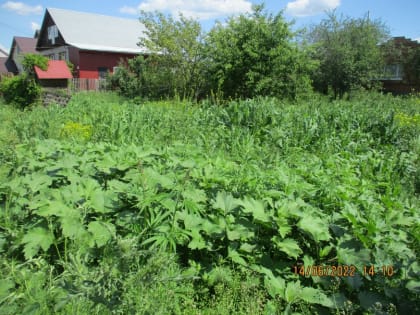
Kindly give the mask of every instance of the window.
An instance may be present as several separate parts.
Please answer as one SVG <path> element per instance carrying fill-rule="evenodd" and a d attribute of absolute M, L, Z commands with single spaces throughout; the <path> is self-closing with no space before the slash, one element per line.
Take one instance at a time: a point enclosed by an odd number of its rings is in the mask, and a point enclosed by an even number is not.
<path fill-rule="evenodd" d="M 55 54 L 52 54 L 48 55 L 48 58 L 51 60 L 55 60 Z"/>
<path fill-rule="evenodd" d="M 60 52 L 58 55 L 58 60 L 67 60 L 67 57 L 66 52 Z"/>
<path fill-rule="evenodd" d="M 384 66 L 384 70 L 383 79 L 386 80 L 402 80 L 403 78 L 403 66 L 400 64 L 392 64 Z"/>
<path fill-rule="evenodd" d="M 99 79 L 106 79 L 107 74 L 108 72 L 108 68 L 106 67 L 99 67 L 98 70 Z"/>
<path fill-rule="evenodd" d="M 53 26 L 48 27 L 48 39 L 51 41 L 52 45 L 55 45 L 55 42 L 58 37 L 58 29 L 56 25 L 51 25 Z"/>

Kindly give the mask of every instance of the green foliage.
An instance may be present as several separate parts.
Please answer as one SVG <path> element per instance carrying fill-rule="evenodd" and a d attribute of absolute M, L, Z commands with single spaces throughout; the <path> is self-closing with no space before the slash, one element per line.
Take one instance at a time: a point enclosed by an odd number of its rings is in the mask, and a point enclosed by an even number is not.
<path fill-rule="evenodd" d="M 341 97 L 346 93 L 358 88 L 369 88 L 376 82 L 371 79 L 379 77 L 379 72 L 383 67 L 383 60 L 379 44 L 383 42 L 387 36 L 387 30 L 383 23 L 379 20 L 372 21 L 368 16 L 357 19 L 345 17 L 338 17 L 334 11 L 329 13 L 328 18 L 323 20 L 319 25 L 314 26 L 309 34 L 309 39 L 315 46 L 314 58 L 319 61 L 320 65 L 313 75 L 314 85 L 317 90 L 324 93 L 332 92 L 334 98 Z"/>
<path fill-rule="evenodd" d="M 39 100 L 41 93 L 41 87 L 36 83 L 34 67 L 37 66 L 44 70 L 46 70 L 48 66 L 48 60 L 46 57 L 36 54 L 25 54 L 22 63 L 25 73 L 14 77 L 5 78 L 0 81 L 0 93 L 3 97 L 6 103 L 8 103 L 22 109 L 34 104 Z"/>
<path fill-rule="evenodd" d="M 41 89 L 35 81 L 35 80 L 26 74 L 22 74 L 17 76 L 2 79 L 0 83 L 0 91 L 6 103 L 7 103 L 22 109 L 34 104 L 38 101 L 41 94 Z"/>
<path fill-rule="evenodd" d="M 113 89 L 117 90 L 119 94 L 128 98 L 132 99 L 139 98 L 137 99 L 149 100 L 175 97 L 179 88 L 177 85 L 180 81 L 175 79 L 175 74 L 172 70 L 172 65 L 167 60 L 165 56 L 153 55 L 146 58 L 141 56 L 128 60 L 125 65 L 121 64 L 116 72 L 108 78 L 110 85 Z"/>
<path fill-rule="evenodd" d="M 260 95 L 294 98 L 310 89 L 310 80 L 308 75 L 315 64 L 308 58 L 307 53 L 293 41 L 294 35 L 280 13 L 275 16 L 270 15 L 264 11 L 264 6 L 255 6 L 252 13 L 229 18 L 225 24 L 219 23 L 210 31 L 206 44 L 206 50 L 210 66 L 210 77 L 213 81 L 213 89 L 221 91 L 225 97 L 234 97 L 248 98 Z"/>
<path fill-rule="evenodd" d="M 146 28 L 145 37 L 140 38 L 140 45 L 146 48 L 146 57 L 140 56 L 133 60 L 129 60 L 127 65 L 121 65 L 121 69 L 111 78 L 111 84 L 119 89 L 122 95 L 129 97 L 136 97 L 157 99 L 178 96 L 182 98 L 196 98 L 202 91 L 205 80 L 203 73 L 205 63 L 203 57 L 203 33 L 199 22 L 180 15 L 178 19 L 156 12 L 151 13 L 142 11 L 140 21 Z"/>
<path fill-rule="evenodd" d="M 36 66 L 45 71 L 48 67 L 48 58 L 44 56 L 37 54 L 25 54 L 22 63 L 23 68 L 30 78 L 34 78 L 35 76 L 35 72 L 34 67 Z"/>
<path fill-rule="evenodd" d="M 156 102 L 135 106 L 109 94 L 79 94 L 65 107 L 36 108 L 29 112 L 13 111 L 1 104 L 0 117 L 8 123 L 0 126 L 0 140 L 11 149 L 2 153 L 3 163 L 0 168 L 0 269 L 3 276 L 0 282 L 0 309 L 7 313 L 70 314 L 125 314 L 138 313 L 185 314 L 350 313 L 418 313 L 419 275 L 419 179 L 418 100 L 394 98 L 373 94 L 359 96 L 359 100 L 327 102 L 321 100 L 289 104 L 273 99 L 260 99 L 232 102 L 221 108 L 204 103 L 199 106 L 184 103 Z M 92 126 L 87 140 L 59 134 L 68 121 L 77 126 Z M 354 276 L 332 275 L 332 267 L 355 267 Z M 375 274 L 365 271 L 372 266 Z"/>

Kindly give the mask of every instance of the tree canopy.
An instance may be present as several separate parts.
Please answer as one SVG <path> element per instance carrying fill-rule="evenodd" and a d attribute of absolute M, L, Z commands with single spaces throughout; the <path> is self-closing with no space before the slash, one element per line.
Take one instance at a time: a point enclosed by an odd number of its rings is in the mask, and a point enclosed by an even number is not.
<path fill-rule="evenodd" d="M 388 36 L 388 31 L 385 25 L 379 20 L 371 20 L 368 15 L 362 18 L 353 18 L 338 16 L 334 11 L 329 13 L 327 18 L 323 20 L 320 24 L 313 27 L 309 34 L 309 41 L 314 44 L 315 51 L 314 58 L 319 61 L 319 68 L 315 71 L 313 76 L 315 89 L 324 93 L 332 92 L 334 97 L 342 97 L 345 93 L 358 88 L 363 87 L 370 88 L 375 81 L 371 79 L 378 77 L 383 65 L 383 60 L 379 44 L 385 41 Z"/>
<path fill-rule="evenodd" d="M 310 86 L 309 73 L 313 65 L 307 54 L 293 41 L 294 35 L 290 29 L 290 24 L 285 22 L 281 14 L 273 15 L 266 13 L 263 5 L 256 5 L 251 13 L 229 18 L 226 23 L 219 23 L 210 31 L 206 44 L 206 51 L 211 62 L 210 68 L 213 87 L 223 92 L 225 97 L 241 97 L 246 98 L 258 95 L 286 97 L 295 98 L 298 93 L 307 90 Z"/>

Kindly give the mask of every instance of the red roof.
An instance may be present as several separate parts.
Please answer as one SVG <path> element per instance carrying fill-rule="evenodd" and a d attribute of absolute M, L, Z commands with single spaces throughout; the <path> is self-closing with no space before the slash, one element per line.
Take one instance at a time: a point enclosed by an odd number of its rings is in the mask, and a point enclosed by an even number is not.
<path fill-rule="evenodd" d="M 72 75 L 65 61 L 63 60 L 49 60 L 48 63 L 48 69 L 45 71 L 41 70 L 39 67 L 35 66 L 35 72 L 39 80 L 40 79 L 71 79 Z"/>

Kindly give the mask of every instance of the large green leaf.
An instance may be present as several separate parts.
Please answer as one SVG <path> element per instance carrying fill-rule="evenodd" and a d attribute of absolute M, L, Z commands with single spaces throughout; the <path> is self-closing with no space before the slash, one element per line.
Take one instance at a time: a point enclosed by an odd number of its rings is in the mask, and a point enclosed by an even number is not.
<path fill-rule="evenodd" d="M 291 225 L 285 217 L 278 217 L 277 216 L 276 221 L 278 227 L 278 231 L 281 237 L 284 238 L 290 233 L 292 229 Z"/>
<path fill-rule="evenodd" d="M 304 301 L 308 303 L 314 304 L 318 304 L 323 306 L 331 308 L 335 306 L 334 301 L 330 298 L 324 293 L 321 290 L 313 288 L 307 287 L 303 287 L 300 293 L 300 298 Z"/>
<path fill-rule="evenodd" d="M 278 277 L 274 277 L 272 273 L 270 273 L 264 276 L 264 284 L 270 296 L 274 299 L 279 296 L 280 298 L 284 299 L 285 295 L 286 281 L 282 278 Z"/>
<path fill-rule="evenodd" d="M 61 221 L 61 225 L 63 236 L 74 240 L 81 239 L 87 232 L 83 225 L 79 216 L 75 215 L 66 215 L 68 216 L 63 216 L 60 221 Z"/>
<path fill-rule="evenodd" d="M 271 221 L 270 217 L 265 208 L 263 201 L 259 200 L 256 200 L 252 198 L 246 197 L 245 199 L 240 201 L 240 205 L 242 206 L 245 213 L 249 213 L 253 215 L 254 219 L 263 223 L 271 223 Z"/>
<path fill-rule="evenodd" d="M 222 210 L 225 215 L 232 211 L 234 209 L 238 206 L 238 202 L 232 195 L 227 193 L 224 191 L 220 192 L 220 190 L 217 194 L 215 201 L 213 203 L 213 208 L 217 209 Z"/>
<path fill-rule="evenodd" d="M 88 227 L 88 231 L 92 234 L 94 240 L 98 247 L 100 247 L 104 246 L 107 242 L 113 238 L 115 238 L 115 227 L 113 224 L 105 222 L 99 221 L 94 221 L 89 223 Z"/>
<path fill-rule="evenodd" d="M 331 237 L 330 232 L 329 234 L 329 229 L 327 220 L 322 220 L 321 218 L 313 216 L 308 213 L 308 214 L 301 219 L 298 223 L 298 227 L 304 231 L 310 234 L 316 242 L 329 240 Z"/>
<path fill-rule="evenodd" d="M 184 199 L 190 200 L 196 203 L 203 203 L 207 201 L 207 197 L 205 191 L 203 190 L 190 187 L 181 193 Z"/>
<path fill-rule="evenodd" d="M 44 251 L 47 251 L 54 241 L 54 236 L 52 232 L 44 228 L 40 227 L 36 227 L 28 231 L 23 237 L 22 242 L 24 244 L 24 254 L 26 259 L 30 259 L 35 256 L 38 252 L 40 248 Z"/>
<path fill-rule="evenodd" d="M 371 265 L 371 252 L 367 249 L 359 249 L 352 247 L 343 245 L 346 243 L 341 243 L 336 247 L 338 260 L 340 264 L 351 266 L 350 265 L 356 266 L 358 272 L 364 269 L 362 267 Z"/>
<path fill-rule="evenodd" d="M 61 201 L 55 200 L 49 201 L 45 201 L 41 200 L 38 205 L 39 205 L 39 208 L 34 212 L 37 214 L 44 217 L 55 216 L 60 217 L 64 216 L 69 212 L 73 210 Z"/>
<path fill-rule="evenodd" d="M 193 249 L 198 249 L 198 250 L 206 248 L 207 246 L 205 241 L 197 229 L 193 229 L 190 234 L 192 239 L 191 240 L 188 245 L 188 248 Z"/>
<path fill-rule="evenodd" d="M 284 297 L 287 302 L 291 304 L 292 303 L 299 301 L 301 297 L 301 288 L 300 281 L 295 281 L 297 282 L 288 282 L 286 287 Z"/>
<path fill-rule="evenodd" d="M 240 253 L 234 249 L 230 247 L 228 249 L 228 257 L 232 259 L 232 261 L 240 265 L 244 266 L 248 266 L 248 264 L 244 259 Z"/>
<path fill-rule="evenodd" d="M 100 213 L 108 213 L 113 211 L 113 202 L 115 198 L 115 197 L 111 191 L 105 191 L 101 189 L 96 189 L 90 194 L 88 202 L 89 204 L 95 212 Z"/>
<path fill-rule="evenodd" d="M 411 280 L 407 282 L 406 287 L 409 290 L 417 294 L 419 294 L 420 292 L 420 281 L 412 280 Z"/>
<path fill-rule="evenodd" d="M 143 173 L 145 182 L 152 187 L 159 185 L 164 188 L 169 189 L 173 188 L 174 186 L 174 180 L 170 177 L 167 175 L 163 175 L 156 171 L 155 169 L 151 168 L 146 168 Z"/>
<path fill-rule="evenodd" d="M 278 249 L 283 252 L 287 254 L 287 255 L 296 259 L 299 255 L 303 253 L 298 243 L 293 239 L 289 238 L 285 239 L 281 239 L 280 237 L 276 236 L 272 238 L 272 240 Z"/>

